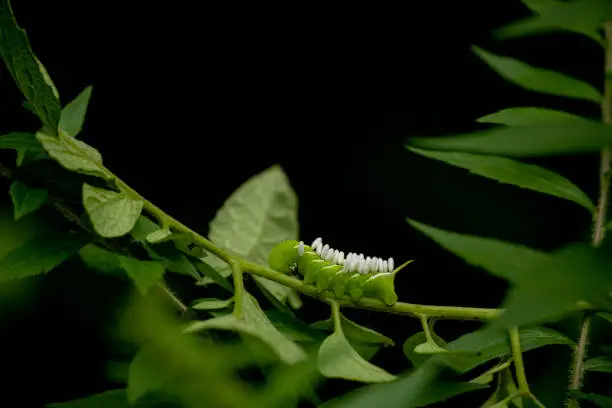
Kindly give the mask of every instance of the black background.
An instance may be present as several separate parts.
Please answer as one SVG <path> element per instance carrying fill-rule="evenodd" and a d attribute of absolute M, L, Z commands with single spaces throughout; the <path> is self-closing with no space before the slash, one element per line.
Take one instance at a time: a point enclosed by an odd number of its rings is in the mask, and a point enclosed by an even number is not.
<path fill-rule="evenodd" d="M 151 201 L 196 230 L 206 234 L 208 223 L 231 192 L 253 175 L 276 163 L 284 168 L 300 200 L 301 237 L 308 242 L 320 235 L 335 248 L 417 261 L 397 277 L 397 291 L 402 301 L 431 304 L 494 307 L 500 305 L 506 285 L 443 250 L 404 222 L 407 217 L 453 231 L 493 237 L 549 251 L 573 240 L 588 240 L 591 216 L 576 204 L 473 176 L 465 171 L 409 153 L 402 145 L 406 137 L 457 133 L 477 129 L 474 119 L 507 107 L 544 106 L 596 117 L 600 108 L 590 103 L 534 94 L 503 81 L 469 50 L 473 43 L 495 53 L 510 55 L 541 67 L 559 70 L 599 87 L 602 81 L 602 49 L 584 36 L 562 34 L 495 42 L 489 31 L 529 14 L 519 1 L 419 2 L 350 4 L 198 2 L 153 3 L 85 1 L 13 1 L 18 23 L 27 30 L 32 46 L 58 88 L 63 105 L 89 84 L 94 88 L 82 139 L 100 150 L 108 167 Z M 107 333 L 114 320 L 117 301 L 127 289 L 119 282 L 85 273 L 76 260 L 45 277 L 31 308 L 14 315 L 2 328 L 2 365 L 8 379 L 1 397 L 25 407 L 75 398 L 117 386 L 106 379 L 106 361 L 116 357 Z M 0 132 L 37 130 L 38 120 L 21 106 L 22 98 L 3 65 L 0 69 Z M 565 175 L 594 199 L 598 183 L 596 154 L 533 161 Z M 565 385 L 568 353 L 553 347 L 527 360 L 533 383 Z M 395 339 L 398 345 L 418 330 L 418 322 L 406 318 L 352 310 L 347 314 Z M 399 347 L 381 352 L 374 361 L 397 373 L 409 367 Z M 450 322 L 438 324 L 438 333 L 449 340 L 476 327 L 473 323 Z M 326 317 L 326 308 L 309 300 L 301 316 L 309 322 Z M 541 397 L 552 406 L 561 406 L 562 392 Z M 487 390 L 465 404 L 472 407 L 488 398 Z M 323 393 L 327 398 L 349 384 L 337 383 Z"/>

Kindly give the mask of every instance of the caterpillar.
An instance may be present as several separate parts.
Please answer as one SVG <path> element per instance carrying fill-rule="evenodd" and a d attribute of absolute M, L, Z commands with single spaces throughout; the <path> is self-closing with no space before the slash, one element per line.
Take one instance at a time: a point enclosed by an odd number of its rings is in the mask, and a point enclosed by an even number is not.
<path fill-rule="evenodd" d="M 394 281 L 396 273 L 413 261 L 407 262 L 395 269 L 393 257 L 386 260 L 375 257 L 366 257 L 362 254 L 350 253 L 345 257 L 344 252 L 333 249 L 323 243 L 321 238 L 316 238 L 311 246 L 304 245 L 304 241 L 288 240 L 279 243 L 271 251 L 268 258 L 268 263 L 271 269 L 287 274 L 298 272 L 302 277 L 305 284 L 314 285 L 318 293 L 329 291 L 339 298 L 347 294 L 352 300 L 356 302 L 363 297 L 375 298 L 383 301 L 386 305 L 390 306 L 397 302 L 398 298 L 395 292 Z"/>

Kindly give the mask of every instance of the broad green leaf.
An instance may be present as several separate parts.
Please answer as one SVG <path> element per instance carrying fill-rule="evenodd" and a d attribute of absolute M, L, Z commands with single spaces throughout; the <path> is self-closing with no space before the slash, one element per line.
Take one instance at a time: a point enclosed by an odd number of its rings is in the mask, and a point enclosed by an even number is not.
<path fill-rule="evenodd" d="M 14 181 L 10 187 L 10 193 L 14 208 L 14 216 L 15 220 L 18 220 L 24 216 L 38 210 L 47 200 L 48 196 L 48 192 L 46 189 L 32 188 L 18 181 Z"/>
<path fill-rule="evenodd" d="M 227 315 L 203 321 L 193 322 L 186 327 L 185 332 L 189 333 L 198 331 L 211 329 L 222 330 L 228 330 L 250 335 L 259 339 L 271 348 L 279 357 L 283 361 L 288 364 L 294 364 L 306 359 L 306 354 L 302 348 L 290 340 L 277 330 L 252 296 L 245 292 L 242 301 L 242 318 L 238 319 L 235 314 Z"/>
<path fill-rule="evenodd" d="M 357 342 L 365 343 L 384 344 L 392 346 L 395 344 L 393 340 L 373 330 L 358 324 L 350 320 L 341 314 L 341 322 L 344 335 L 350 340 Z M 320 330 L 330 331 L 334 331 L 334 323 L 332 318 L 323 321 L 319 321 L 311 324 L 310 327 Z"/>
<path fill-rule="evenodd" d="M 59 124 L 59 126 L 69 137 L 76 137 L 81 131 L 84 121 L 92 91 L 92 87 L 88 86 L 72 101 L 64 107 L 61 113 Z"/>
<path fill-rule="evenodd" d="M 204 298 L 202 299 L 197 299 L 191 307 L 196 310 L 208 310 L 223 309 L 229 307 L 234 301 L 233 297 L 225 300 L 213 298 Z"/>
<path fill-rule="evenodd" d="M 453 136 L 433 137 L 420 137 L 408 139 L 409 145 L 426 149 L 443 150 L 520 157 L 546 156 L 593 152 L 598 151 L 602 148 L 612 146 L 612 127 L 598 123 L 585 121 L 581 122 L 564 123 L 503 127 L 496 127 L 487 130 Z"/>
<path fill-rule="evenodd" d="M 538 14 L 509 24 L 496 30 L 493 34 L 499 38 L 508 38 L 549 33 L 550 32 L 566 30 L 586 35 L 599 43 L 603 43 L 603 38 L 597 31 L 603 27 L 603 22 L 607 19 L 612 18 L 612 7 L 608 0 L 576 0 L 567 2 L 563 1 L 528 1 L 524 0 L 525 5 Z"/>
<path fill-rule="evenodd" d="M 61 132 L 58 137 L 50 136 L 41 133 L 37 133 L 36 137 L 50 156 L 57 161 L 60 165 L 68 170 L 84 174 L 109 179 L 113 177 L 103 166 L 101 154 L 94 148 L 79 140 L 70 137 Z"/>
<path fill-rule="evenodd" d="M 490 360 L 510 355 L 511 351 L 507 331 L 503 330 L 483 330 L 476 332 L 467 334 L 447 344 L 446 347 L 449 351 L 469 351 L 475 353 L 455 353 L 444 355 L 443 357 L 447 364 L 456 371 L 461 373 L 465 373 Z M 571 348 L 574 344 L 573 340 L 554 330 L 543 327 L 520 328 L 519 333 L 521 345 L 521 350 L 524 352 L 549 345 L 565 345 Z"/>
<path fill-rule="evenodd" d="M 298 342 L 321 342 L 327 335 L 315 329 L 296 317 L 276 310 L 268 310 L 266 314 L 274 326 L 287 337 Z"/>
<path fill-rule="evenodd" d="M 128 380 L 126 393 L 129 403 L 133 404 L 138 400 L 150 392 L 157 391 L 172 380 L 177 372 L 177 367 L 173 367 L 167 360 L 162 364 L 158 363 L 163 356 L 154 347 L 145 345 L 138 352 L 131 362 L 129 368 Z"/>
<path fill-rule="evenodd" d="M 534 67 L 516 59 L 496 55 L 472 45 L 472 51 L 478 56 L 503 78 L 528 90 L 537 92 L 550 94 L 572 98 L 582 99 L 595 102 L 600 103 L 602 99 L 600 92 L 589 84 L 576 79 L 554 71 Z"/>
<path fill-rule="evenodd" d="M 415 348 L 419 345 L 426 343 L 427 339 L 426 338 L 425 332 L 420 332 L 413 335 L 406 340 L 403 345 L 403 351 L 406 356 L 411 362 L 415 368 L 422 364 L 432 356 L 424 354 L 415 352 Z M 446 341 L 437 335 L 438 334 L 433 333 L 433 337 L 435 342 L 440 346 L 446 346 Z"/>
<path fill-rule="evenodd" d="M 101 236 L 107 238 L 113 238 L 125 235 L 131 231 L 139 218 L 143 207 L 143 202 L 139 199 L 134 199 L 124 192 L 118 193 L 108 190 L 98 188 L 85 183 L 83 185 L 83 204 L 97 233 Z"/>
<path fill-rule="evenodd" d="M 319 349 L 318 357 L 320 370 L 323 375 L 329 378 L 338 378 L 368 383 L 375 383 L 392 381 L 397 378 L 381 368 L 370 363 L 359 355 L 353 348 L 341 331 L 336 331 L 324 340 Z"/>
<path fill-rule="evenodd" d="M 344 395 L 326 403 L 319 408 L 369 408 L 374 407 L 397 408 L 413 408 L 425 406 L 430 403 L 433 395 L 430 391 L 436 379 L 442 368 L 437 359 L 432 358 L 415 370 L 404 377 L 392 382 L 370 385 Z M 444 395 L 442 399 L 448 398 Z"/>
<path fill-rule="evenodd" d="M 562 176 L 545 168 L 536 165 L 528 164 L 502 157 L 479 155 L 467 153 L 435 151 L 412 148 L 408 148 L 413 152 L 429 158 L 441 161 L 451 165 L 466 169 L 475 174 L 504 183 L 511 184 L 523 188 L 551 195 L 572 201 L 586 208 L 590 211 L 594 211 L 595 207 L 587 195 L 569 180 Z"/>
<path fill-rule="evenodd" d="M 61 109 L 57 92 L 45 68 L 32 52 L 26 32 L 18 26 L 15 20 L 12 8 L 8 0 L 2 0 L 0 10 L 0 54 L 4 60 L 9 71 L 23 94 L 44 125 L 53 131 L 57 130 Z"/>
<path fill-rule="evenodd" d="M 589 401 L 593 403 L 597 406 L 603 408 L 612 408 L 612 398 L 608 396 L 604 396 L 599 394 L 593 393 L 589 393 L 575 392 L 574 394 L 580 399 Z"/>
<path fill-rule="evenodd" d="M 0 136 L 0 149 L 9 149 L 14 150 L 36 148 L 41 148 L 40 142 L 36 139 L 36 135 L 31 133 L 19 132 L 14 132 Z"/>
<path fill-rule="evenodd" d="M 612 357 L 608 356 L 604 356 L 600 357 L 596 357 L 588 360 L 584 363 L 584 371 L 592 371 L 612 373 Z"/>
<path fill-rule="evenodd" d="M 79 254 L 82 260 L 89 268 L 111 275 L 115 275 L 126 276 L 125 270 L 120 266 L 120 255 L 114 253 L 110 251 L 101 248 L 92 244 L 88 244 L 79 251 Z"/>
<path fill-rule="evenodd" d="M 84 246 L 88 243 L 89 237 L 82 234 L 69 231 L 47 231 L 38 235 L 11 251 L 0 260 L 0 282 L 4 282 L 15 279 L 20 279 L 48 272 L 74 255 Z"/>
<path fill-rule="evenodd" d="M 274 246 L 283 240 L 297 239 L 299 231 L 297 212 L 298 200 L 286 176 L 281 167 L 276 165 L 251 178 L 236 190 L 226 201 L 210 224 L 209 236 L 212 241 L 252 261 L 266 266 L 269 253 Z M 258 282 L 273 294 L 281 303 L 285 303 L 292 289 L 283 286 L 260 277 L 254 277 Z"/>
<path fill-rule="evenodd" d="M 539 323 L 560 317 L 576 308 L 576 303 L 580 301 L 588 301 L 607 307 L 611 307 L 607 294 L 611 282 L 607 271 L 612 260 L 606 252 L 596 250 L 585 245 L 575 244 L 550 254 L 538 251 L 522 246 L 504 242 L 494 239 L 467 235 L 446 231 L 413 221 L 407 220 L 411 225 L 427 235 L 443 247 L 459 256 L 469 263 L 485 269 L 492 274 L 511 281 L 513 285 L 505 301 L 505 312 L 492 324 L 499 327 L 506 327 Z"/>
<path fill-rule="evenodd" d="M 142 295 L 146 295 L 153 286 L 160 282 L 165 272 L 163 265 L 159 262 L 155 261 L 144 261 L 137 259 L 122 256 L 119 261 L 120 265 L 126 272 Z"/>
<path fill-rule="evenodd" d="M 520 126 L 542 124 L 547 124 L 590 121 L 589 119 L 561 111 L 551 109 L 536 107 L 518 107 L 505 109 L 485 116 L 477 119 L 477 122 L 484 123 L 489 123 L 510 126 Z"/>

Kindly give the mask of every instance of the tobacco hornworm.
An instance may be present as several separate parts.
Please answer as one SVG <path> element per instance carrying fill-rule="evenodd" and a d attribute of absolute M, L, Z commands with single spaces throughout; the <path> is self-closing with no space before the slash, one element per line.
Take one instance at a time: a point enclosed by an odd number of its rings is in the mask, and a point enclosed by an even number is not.
<path fill-rule="evenodd" d="M 272 269 L 287 274 L 297 272 L 304 278 L 304 283 L 314 285 L 319 293 L 330 290 L 338 298 L 347 293 L 354 302 L 363 297 L 370 297 L 379 299 L 390 306 L 397 302 L 398 298 L 395 292 L 394 283 L 395 274 L 411 262 L 409 261 L 394 270 L 393 257 L 386 260 L 375 257 L 366 257 L 362 254 L 350 253 L 345 257 L 344 252 L 332 249 L 327 245 L 323 245 L 322 238 L 316 238 L 311 246 L 304 245 L 303 241 L 287 240 L 276 245 L 269 254 L 268 263 Z"/>

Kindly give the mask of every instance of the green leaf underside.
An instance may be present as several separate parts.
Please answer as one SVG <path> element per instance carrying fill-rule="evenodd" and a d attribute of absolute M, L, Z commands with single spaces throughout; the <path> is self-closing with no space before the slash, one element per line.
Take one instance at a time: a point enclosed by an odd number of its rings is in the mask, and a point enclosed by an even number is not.
<path fill-rule="evenodd" d="M 494 31 L 494 35 L 499 38 L 509 38 L 541 34 L 554 31 L 565 30 L 583 34 L 602 44 L 603 40 L 597 29 L 603 28 L 603 22 L 607 19 L 612 18 L 612 7 L 608 0 L 581 0 L 567 2 L 559 1 L 547 2 L 535 7 L 524 1 L 525 4 L 538 14 L 509 24 Z"/>
<path fill-rule="evenodd" d="M 443 247 L 459 256 L 472 265 L 480 267 L 494 275 L 510 281 L 513 285 L 505 300 L 505 310 L 501 317 L 491 324 L 500 327 L 506 327 L 539 323 L 560 317 L 575 308 L 577 302 L 584 300 L 610 307 L 610 302 L 607 297 L 607 290 L 610 282 L 607 271 L 609 255 L 585 245 L 575 244 L 550 254 L 538 251 L 522 246 L 487 238 L 465 235 L 439 229 L 411 220 L 407 220 L 411 225 L 427 235 Z"/>
<path fill-rule="evenodd" d="M 420 137 L 408 139 L 408 145 L 425 149 L 442 150 L 519 157 L 528 157 L 558 155 L 593 152 L 598 151 L 603 148 L 612 146 L 612 128 L 599 123 L 586 121 L 582 122 L 577 121 L 570 123 L 544 124 L 508 127 L 496 127 L 487 130 L 453 136 L 431 137 Z"/>
<path fill-rule="evenodd" d="M 40 208 L 47 201 L 48 195 L 48 191 L 45 189 L 32 188 L 18 181 L 14 181 L 10 187 L 10 193 L 14 208 L 14 216 L 15 220 L 18 220 L 24 216 L 34 212 Z"/>
<path fill-rule="evenodd" d="M 131 231 L 139 218 L 144 204 L 141 200 L 131 198 L 127 193 L 118 193 L 108 190 L 97 188 L 84 183 L 83 188 L 83 204 L 97 233 L 103 237 L 112 238 L 123 236 Z"/>
<path fill-rule="evenodd" d="M 423 156 L 444 162 L 451 165 L 466 169 L 475 174 L 504 183 L 570 200 L 586 208 L 590 211 L 594 211 L 595 207 L 587 195 L 569 180 L 560 175 L 540 166 L 522 163 L 508 158 L 452 152 L 432 151 L 413 148 L 408 148 L 412 151 Z"/>
<path fill-rule="evenodd" d="M 274 166 L 251 178 L 236 190 L 226 201 L 210 225 L 209 237 L 214 242 L 256 263 L 267 266 L 267 259 L 270 252 L 275 245 L 284 240 L 298 238 L 299 230 L 297 214 L 298 200 L 283 170 L 278 166 Z M 257 282 L 267 290 L 278 300 L 284 304 L 293 290 L 277 283 L 260 277 L 256 277 Z"/>
<path fill-rule="evenodd" d="M 196 310 L 210 310 L 221 309 L 229 307 L 233 302 L 233 298 L 225 300 L 218 299 L 212 298 L 205 299 L 197 299 L 191 307 Z"/>
<path fill-rule="evenodd" d="M 342 331 L 347 338 L 356 342 L 378 344 L 384 344 L 393 346 L 395 341 L 373 330 L 358 324 L 350 320 L 343 315 L 341 316 Z M 313 323 L 309 327 L 320 330 L 333 331 L 334 329 L 334 323 L 332 318 L 329 319 Z"/>
<path fill-rule="evenodd" d="M 554 71 L 534 67 L 516 59 L 496 55 L 486 51 L 476 46 L 472 46 L 472 51 L 478 56 L 503 78 L 524 88 L 536 92 L 545 93 L 572 98 L 582 99 L 598 103 L 600 103 L 602 99 L 600 92 L 589 84 Z"/>
<path fill-rule="evenodd" d="M 250 335 L 257 338 L 262 341 L 272 349 L 278 356 L 283 361 L 288 364 L 294 364 L 306 359 L 306 354 L 302 348 L 287 338 L 277 330 L 252 296 L 245 292 L 242 304 L 242 319 L 238 319 L 234 314 L 227 315 L 203 321 L 199 321 L 189 324 L 185 330 L 187 332 L 192 332 L 209 329 L 224 330 L 228 330 Z"/>
<path fill-rule="evenodd" d="M 103 166 L 101 154 L 94 148 L 79 140 L 70 137 L 61 132 L 58 137 L 50 136 L 41 133 L 37 133 L 36 137 L 50 156 L 62 166 L 68 170 L 88 175 L 109 179 L 111 176 Z"/>
<path fill-rule="evenodd" d="M 523 126 L 527 125 L 565 123 L 590 121 L 589 119 L 561 111 L 551 109 L 536 107 L 518 107 L 505 109 L 482 117 L 475 121 L 482 123 L 489 123 L 510 126 Z"/>
<path fill-rule="evenodd" d="M 420 345 L 426 342 L 427 340 L 425 332 L 420 332 L 413 335 L 406 340 L 403 345 L 403 350 L 406 357 L 410 360 L 412 364 L 415 368 L 422 364 L 431 357 L 430 355 L 418 353 L 414 350 L 416 346 Z M 446 345 L 446 341 L 439 336 L 433 332 L 433 338 L 437 345 L 443 347 Z"/>
<path fill-rule="evenodd" d="M 32 52 L 26 33 L 16 23 L 10 3 L 6 0 L 2 0 L 2 10 L 0 14 L 0 54 L 4 60 L 9 71 L 23 94 L 44 125 L 50 129 L 57 130 L 61 108 L 56 90 L 44 67 Z"/>
<path fill-rule="evenodd" d="M 48 272 L 77 253 L 84 246 L 88 243 L 89 237 L 79 233 L 52 231 L 46 231 L 26 242 L 22 245 L 9 252 L 4 258 L 0 259 L 0 282 L 4 282 L 15 279 L 20 279 L 41 274 Z"/>
<path fill-rule="evenodd" d="M 319 349 L 318 356 L 320 370 L 323 375 L 329 378 L 339 378 L 356 381 L 369 383 L 388 382 L 397 378 L 381 368 L 370 363 L 359 355 L 353 348 L 341 331 L 336 331 L 324 340 Z"/>
<path fill-rule="evenodd" d="M 59 126 L 69 137 L 76 137 L 81 130 L 85 119 L 85 116 L 91 95 L 92 87 L 88 86 L 72 101 L 63 108 L 60 119 Z"/>
<path fill-rule="evenodd" d="M 612 357 L 608 356 L 603 356 L 601 357 L 597 357 L 587 360 L 584 364 L 584 371 L 594 371 L 601 372 L 612 373 Z"/>
<path fill-rule="evenodd" d="M 162 280 L 165 270 L 162 264 L 156 261 L 144 261 L 133 258 L 125 257 L 122 256 L 119 261 L 120 266 L 123 268 L 134 283 L 138 290 L 143 296 L 146 295 L 151 288 Z"/>

